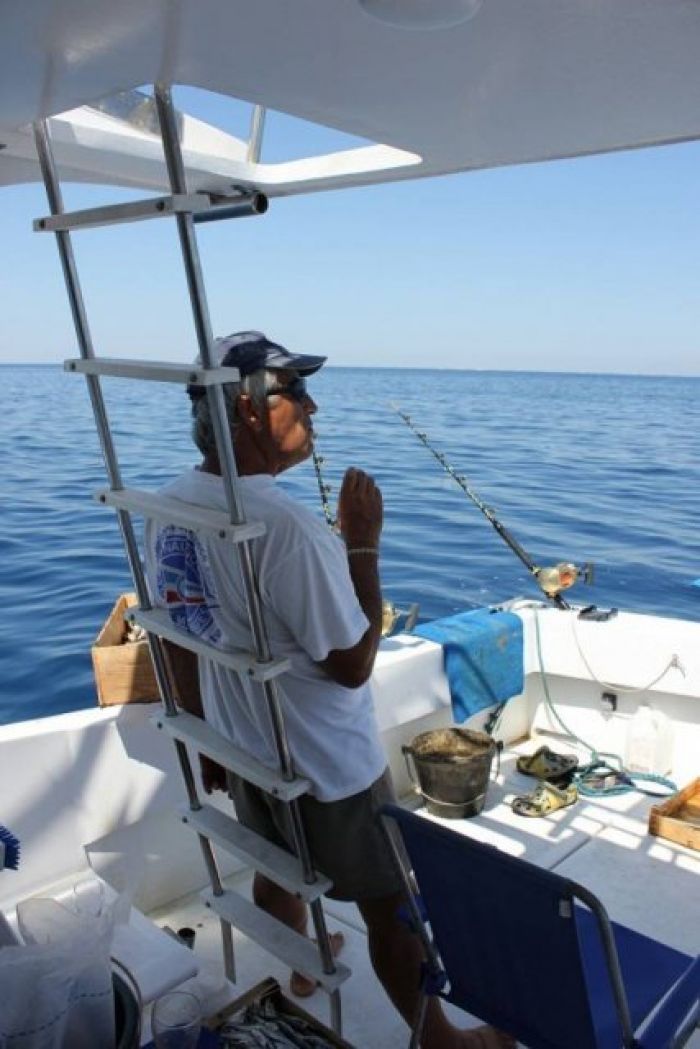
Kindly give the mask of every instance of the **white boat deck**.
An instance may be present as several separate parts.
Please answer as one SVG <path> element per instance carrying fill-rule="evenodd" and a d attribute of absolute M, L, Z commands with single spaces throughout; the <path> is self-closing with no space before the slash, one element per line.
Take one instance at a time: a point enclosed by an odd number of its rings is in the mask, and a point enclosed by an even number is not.
<path fill-rule="evenodd" d="M 537 744 L 531 740 L 504 751 L 499 775 L 491 781 L 484 812 L 470 820 L 437 820 L 444 825 L 569 877 L 598 894 L 612 919 L 639 930 L 687 953 L 696 954 L 700 937 L 700 854 L 647 833 L 647 818 L 653 799 L 637 793 L 599 799 L 583 797 L 574 805 L 543 818 L 526 819 L 513 814 L 509 804 L 515 794 L 531 791 L 536 781 L 515 771 L 517 754 L 532 751 Z M 330 930 L 342 929 L 347 942 L 341 957 L 354 973 L 342 989 L 344 1037 L 359 1049 L 396 1049 L 408 1045 L 408 1030 L 389 1004 L 369 966 L 363 923 L 354 905 L 328 901 L 325 905 Z M 234 932 L 238 984 L 223 991 L 219 923 L 194 893 L 171 905 L 154 910 L 149 916 L 159 925 L 176 930 L 184 926 L 196 929 L 196 950 L 205 965 L 197 981 L 209 992 L 216 1007 L 225 995 L 237 996 L 268 976 L 274 976 L 288 995 L 288 971 L 244 936 Z M 323 992 L 299 1003 L 327 1024 L 329 1017 L 328 1003 Z M 251 884 L 250 872 L 240 872 L 226 881 L 240 890 Z M 451 1008 L 450 1015 L 464 1027 L 478 1022 Z M 690 1049 L 700 1049 L 700 1031 L 687 1044 Z"/>
<path fill-rule="evenodd" d="M 611 623 L 578 623 L 573 615 L 525 606 L 525 690 L 504 709 L 498 735 L 511 742 L 502 755 L 500 772 L 491 784 L 484 812 L 476 819 L 443 821 L 451 827 L 576 880 L 598 895 L 613 919 L 693 955 L 700 950 L 700 854 L 646 833 L 651 798 L 635 793 L 602 799 L 582 797 L 575 805 L 544 818 L 527 819 L 511 813 L 512 796 L 532 790 L 535 781 L 516 772 L 515 757 L 547 742 L 557 751 L 571 749 L 552 720 L 544 701 L 542 669 L 533 639 L 538 621 L 550 696 L 567 725 L 598 749 L 623 754 L 628 731 L 639 702 L 648 702 L 672 721 L 674 734 L 672 777 L 681 788 L 698 775 L 700 671 L 697 624 L 623 614 Z M 236 931 L 237 987 L 223 987 L 219 922 L 198 898 L 207 877 L 196 837 L 183 826 L 176 809 L 186 800 L 172 745 L 148 724 L 153 707 L 127 706 L 80 712 L 2 727 L 3 764 L 0 768 L 4 820 L 22 841 L 22 864 L 0 884 L 0 909 L 9 913 L 17 900 L 36 894 L 54 896 L 90 873 L 88 865 L 116 888 L 133 888 L 139 906 L 159 927 L 194 927 L 206 986 L 211 1012 L 271 975 L 287 988 L 287 969 Z M 440 645 L 414 637 L 398 637 L 383 645 L 373 678 L 378 721 L 398 791 L 405 796 L 411 789 L 401 748 L 419 732 L 452 723 L 452 712 Z M 408 1044 L 408 1031 L 390 1005 L 369 967 L 363 924 L 354 905 L 327 902 L 330 929 L 343 928 L 347 943 L 341 960 L 354 971 L 342 992 L 345 1037 L 359 1049 L 390 1049 Z M 252 873 L 222 854 L 221 865 L 227 884 L 249 885 Z M 330 1014 L 326 995 L 320 992 L 300 1003 L 326 1022 Z M 619 695 L 614 714 L 600 705 L 605 682 L 614 682 Z M 469 723 L 475 729 L 483 724 L 485 710 Z M 228 811 L 228 801 L 221 795 L 212 802 Z M 700 1032 L 688 1044 L 700 1049 Z M 654 687 L 643 687 L 666 669 Z M 583 651 L 595 678 L 581 661 Z"/>

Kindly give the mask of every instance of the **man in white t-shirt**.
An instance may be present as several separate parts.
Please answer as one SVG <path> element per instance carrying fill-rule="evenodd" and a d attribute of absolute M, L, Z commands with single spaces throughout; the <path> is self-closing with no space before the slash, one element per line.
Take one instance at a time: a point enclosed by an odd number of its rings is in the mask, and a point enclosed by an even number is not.
<path fill-rule="evenodd" d="M 332 898 L 356 901 L 366 923 L 372 965 L 395 1006 L 411 1024 L 417 1007 L 422 956 L 419 941 L 400 921 L 401 883 L 375 814 L 394 795 L 376 723 L 369 681 L 381 634 L 382 611 L 377 559 L 382 525 L 382 497 L 372 478 L 359 469 L 348 469 L 338 498 L 339 535 L 278 487 L 275 476 L 311 455 L 315 406 L 304 381 L 321 367 L 326 358 L 293 354 L 258 332 L 242 332 L 217 341 L 217 358 L 240 370 L 241 382 L 223 388 L 236 458 L 246 519 L 265 523 L 265 535 L 252 541 L 251 549 L 272 656 L 289 658 L 291 669 L 276 681 L 295 772 L 310 779 L 312 791 L 299 802 L 313 864 L 333 881 Z M 249 650 L 254 647 L 246 608 L 245 587 L 236 554 L 229 543 L 151 521 L 146 533 L 146 566 L 155 602 L 168 609 L 175 624 L 216 646 Z M 191 656 L 180 649 L 171 654 L 183 704 L 270 768 L 278 765 L 269 716 L 260 685 L 212 661 L 200 659 L 198 691 Z M 189 503 L 226 510 L 226 501 L 208 400 L 202 387 L 189 387 L 193 408 L 193 437 L 204 458 L 201 465 L 178 478 L 162 493 Z M 294 846 L 286 807 L 257 788 L 203 760 L 205 789 L 231 789 L 239 821 L 285 849 Z M 463 1033 L 447 1022 L 436 1000 L 430 999 L 422 1043 L 424 1049 L 497 1049 L 514 1043 L 489 1027 Z M 265 910 L 298 931 L 306 932 L 307 917 L 304 903 L 257 872 L 253 899 Z M 314 984 L 296 972 L 290 985 L 297 994 L 311 994 Z M 337 933 L 331 941 L 336 952 L 343 944 Z"/>

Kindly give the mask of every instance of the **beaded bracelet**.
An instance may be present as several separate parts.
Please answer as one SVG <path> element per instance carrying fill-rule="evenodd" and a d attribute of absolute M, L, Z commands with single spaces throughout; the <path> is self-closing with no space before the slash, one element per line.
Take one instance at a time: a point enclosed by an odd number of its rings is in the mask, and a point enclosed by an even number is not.
<path fill-rule="evenodd" d="M 369 546 L 365 547 L 348 548 L 346 552 L 348 556 L 355 555 L 373 555 L 378 556 L 379 552 L 378 548 Z"/>

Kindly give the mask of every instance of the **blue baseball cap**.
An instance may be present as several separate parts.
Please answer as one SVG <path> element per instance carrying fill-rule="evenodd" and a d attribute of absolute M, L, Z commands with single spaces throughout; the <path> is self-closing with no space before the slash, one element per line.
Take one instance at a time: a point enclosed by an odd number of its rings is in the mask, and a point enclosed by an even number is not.
<path fill-rule="evenodd" d="M 319 370 L 326 361 L 327 357 L 292 353 L 281 345 L 270 340 L 261 332 L 252 330 L 234 333 L 225 337 L 216 339 L 214 345 L 214 362 L 216 366 L 228 366 L 237 367 L 242 377 L 264 368 L 283 370 L 293 370 L 304 376 L 310 375 Z M 191 383 L 186 389 L 192 399 L 196 399 L 204 395 L 205 387 Z"/>

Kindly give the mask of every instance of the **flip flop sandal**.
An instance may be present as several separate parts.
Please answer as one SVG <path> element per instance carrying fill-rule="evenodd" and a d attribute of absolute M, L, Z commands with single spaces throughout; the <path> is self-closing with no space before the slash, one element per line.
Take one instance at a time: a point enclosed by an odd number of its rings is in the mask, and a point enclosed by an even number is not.
<path fill-rule="evenodd" d="M 518 757 L 516 764 L 517 769 L 520 773 L 551 782 L 555 782 L 564 778 L 572 773 L 578 765 L 578 760 L 575 756 L 559 754 L 553 751 L 547 746 L 542 746 L 531 755 Z"/>
<path fill-rule="evenodd" d="M 529 817 L 542 817 L 576 802 L 578 798 L 578 792 L 576 786 L 572 784 L 565 788 L 560 788 L 550 782 L 542 781 L 530 795 L 516 796 L 511 803 L 512 811 L 519 815 Z"/>

